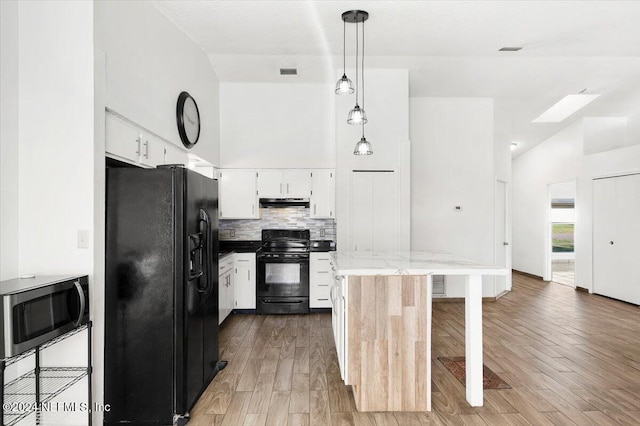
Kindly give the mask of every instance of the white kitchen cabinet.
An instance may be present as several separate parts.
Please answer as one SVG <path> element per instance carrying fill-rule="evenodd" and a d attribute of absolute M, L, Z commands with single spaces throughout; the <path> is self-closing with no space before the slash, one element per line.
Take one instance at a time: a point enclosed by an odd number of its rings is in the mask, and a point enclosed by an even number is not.
<path fill-rule="evenodd" d="M 223 322 L 233 309 L 235 299 L 234 286 L 234 255 L 229 255 L 221 259 L 219 266 L 218 298 L 219 316 L 219 325 Z"/>
<path fill-rule="evenodd" d="M 311 194 L 311 171 L 303 169 L 289 169 L 281 170 L 258 170 L 258 194 L 260 198 L 309 198 Z"/>
<path fill-rule="evenodd" d="M 137 163 L 139 160 L 140 146 L 141 142 L 140 131 L 137 127 L 110 112 L 105 113 L 106 120 L 105 127 L 106 128 L 105 149 L 106 153 L 111 156 L 129 162 Z"/>
<path fill-rule="evenodd" d="M 186 166 L 188 163 L 188 156 L 186 152 L 172 144 L 166 144 L 164 151 L 164 164 L 181 164 Z"/>
<path fill-rule="evenodd" d="M 234 257 L 235 268 L 234 287 L 235 298 L 234 309 L 256 309 L 256 253 L 236 253 Z"/>
<path fill-rule="evenodd" d="M 332 326 L 336 349 L 338 357 L 338 362 L 342 380 L 348 384 L 347 369 L 347 364 L 348 356 L 346 343 L 348 340 L 348 322 L 346 306 L 347 302 L 346 277 L 339 276 L 333 270 L 333 282 L 330 292 L 330 296 L 332 308 Z"/>
<path fill-rule="evenodd" d="M 323 252 L 312 252 L 310 255 L 310 297 L 309 304 L 310 308 L 331 308 L 330 290 L 333 283 L 332 267 L 329 253 Z"/>
<path fill-rule="evenodd" d="M 164 142 L 158 138 L 146 132 L 141 132 L 139 136 L 140 141 L 139 144 L 139 162 L 144 165 L 153 168 L 160 164 L 164 164 L 165 146 Z"/>
<path fill-rule="evenodd" d="M 310 218 L 329 218 L 333 219 L 335 215 L 335 173 L 333 169 L 315 169 L 311 171 L 311 186 L 310 209 Z"/>
<path fill-rule="evenodd" d="M 226 170 L 220 171 L 219 188 L 219 204 L 220 202 L 219 217 L 222 219 L 252 219 L 259 218 L 259 213 L 256 184 L 257 173 L 252 170 Z"/>
<path fill-rule="evenodd" d="M 640 254 L 640 174 L 593 180 L 593 287 L 595 293 L 636 304 L 640 304 L 640 269 L 637 265 Z"/>
<path fill-rule="evenodd" d="M 188 161 L 187 153 L 183 150 L 171 143 L 142 129 L 129 121 L 108 110 L 105 116 L 106 127 L 105 151 L 107 156 L 132 164 L 144 167 L 153 168 L 162 164 L 181 164 L 186 165 Z"/>

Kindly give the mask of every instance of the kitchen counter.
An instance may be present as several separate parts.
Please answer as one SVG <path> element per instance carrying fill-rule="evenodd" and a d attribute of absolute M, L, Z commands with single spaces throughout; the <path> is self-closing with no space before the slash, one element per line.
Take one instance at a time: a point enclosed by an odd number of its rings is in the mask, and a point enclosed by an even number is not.
<path fill-rule="evenodd" d="M 344 275 L 468 275 L 472 273 L 482 275 L 507 275 L 507 269 L 489 265 L 485 265 L 466 259 L 443 252 L 402 251 L 394 252 L 344 252 L 338 251 L 332 253 L 337 269 L 338 274 Z"/>
<path fill-rule="evenodd" d="M 482 275 L 507 275 L 508 269 L 492 265 L 486 265 L 444 252 L 344 252 L 332 252 L 335 282 L 332 292 L 332 301 L 334 312 L 334 332 L 342 376 L 346 384 L 352 386 L 357 409 L 361 411 L 423 411 L 431 409 L 431 316 L 433 275 L 452 275 L 465 276 L 465 328 L 466 398 L 469 404 L 475 407 L 483 405 L 482 288 Z"/>

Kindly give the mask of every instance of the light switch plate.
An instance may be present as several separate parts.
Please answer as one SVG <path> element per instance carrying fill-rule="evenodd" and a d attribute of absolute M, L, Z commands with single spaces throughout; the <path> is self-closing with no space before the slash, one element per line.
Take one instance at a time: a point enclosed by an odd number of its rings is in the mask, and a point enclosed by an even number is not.
<path fill-rule="evenodd" d="M 77 235 L 77 248 L 84 249 L 88 249 L 89 247 L 89 231 L 87 230 L 78 230 Z"/>
<path fill-rule="evenodd" d="M 229 231 L 230 237 L 235 237 L 235 229 L 230 229 Z"/>
<path fill-rule="evenodd" d="M 321 237 L 325 237 L 326 234 L 325 229 L 320 229 L 320 235 Z"/>

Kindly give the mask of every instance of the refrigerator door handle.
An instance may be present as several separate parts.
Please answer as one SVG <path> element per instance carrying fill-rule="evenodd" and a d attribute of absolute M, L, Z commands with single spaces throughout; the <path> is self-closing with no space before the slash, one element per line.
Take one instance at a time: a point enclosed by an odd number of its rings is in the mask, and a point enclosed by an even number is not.
<path fill-rule="evenodd" d="M 204 256 L 203 268 L 204 276 L 204 286 L 199 286 L 198 291 L 202 293 L 210 293 L 213 287 L 210 281 L 212 276 L 210 268 L 211 270 L 212 259 L 210 258 L 212 253 L 210 237 L 211 225 L 209 216 L 204 209 L 200 209 L 199 216 L 199 220 L 202 227 L 201 231 L 203 236 Z"/>

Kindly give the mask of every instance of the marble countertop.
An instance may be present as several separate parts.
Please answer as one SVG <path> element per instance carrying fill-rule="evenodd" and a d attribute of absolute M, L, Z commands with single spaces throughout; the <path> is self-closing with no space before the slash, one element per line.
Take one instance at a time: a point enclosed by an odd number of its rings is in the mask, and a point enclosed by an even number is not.
<path fill-rule="evenodd" d="M 509 271 L 503 267 L 492 265 L 486 265 L 444 252 L 407 251 L 387 252 L 344 252 L 339 250 L 332 253 L 337 272 L 340 275 L 467 275 L 506 275 Z"/>

